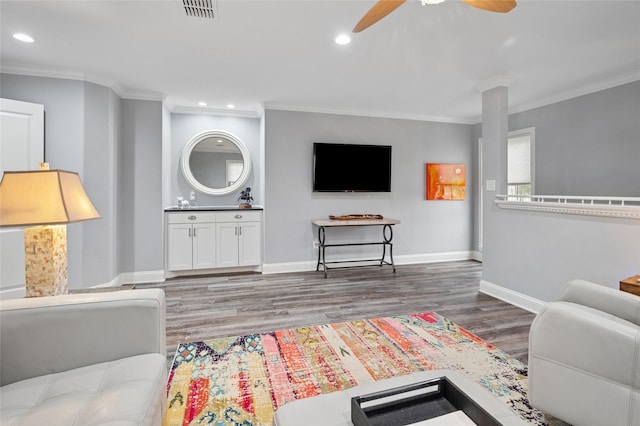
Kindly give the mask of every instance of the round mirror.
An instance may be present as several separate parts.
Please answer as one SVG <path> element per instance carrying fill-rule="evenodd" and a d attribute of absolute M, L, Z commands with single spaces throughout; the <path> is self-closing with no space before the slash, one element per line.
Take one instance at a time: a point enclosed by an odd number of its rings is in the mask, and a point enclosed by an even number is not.
<path fill-rule="evenodd" d="M 181 162 L 182 173 L 189 184 L 197 191 L 211 195 L 225 195 L 241 189 L 247 180 L 251 170 L 251 163 L 249 151 L 243 143 L 235 136 L 227 132 L 216 130 L 208 130 L 194 136 L 185 146 L 182 153 Z"/>

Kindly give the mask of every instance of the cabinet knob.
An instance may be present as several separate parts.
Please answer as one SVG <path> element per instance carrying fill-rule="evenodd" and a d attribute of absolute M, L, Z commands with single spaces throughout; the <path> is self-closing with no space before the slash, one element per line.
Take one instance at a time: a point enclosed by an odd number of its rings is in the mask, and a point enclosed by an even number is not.
<path fill-rule="evenodd" d="M 191 220 L 195 220 L 198 218 L 194 215 L 191 215 L 187 217 L 189 218 L 187 219 Z"/>
<path fill-rule="evenodd" d="M 236 214 L 234 217 L 234 218 L 238 219 L 242 219 L 240 218 L 244 217 L 240 214 Z"/>

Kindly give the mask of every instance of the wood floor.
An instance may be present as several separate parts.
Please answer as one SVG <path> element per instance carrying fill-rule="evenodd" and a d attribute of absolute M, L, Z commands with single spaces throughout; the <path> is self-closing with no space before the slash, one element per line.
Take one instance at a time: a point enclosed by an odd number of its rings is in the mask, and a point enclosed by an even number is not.
<path fill-rule="evenodd" d="M 326 280 L 320 272 L 308 272 L 264 275 L 255 273 L 171 279 L 161 283 L 141 284 L 135 288 L 159 287 L 165 290 L 167 302 L 167 358 L 172 358 L 179 343 L 198 341 L 219 337 L 250 334 L 288 328 L 394 315 L 435 311 L 522 361 L 527 362 L 529 329 L 535 315 L 484 294 L 478 291 L 481 274 L 481 263 L 474 261 L 449 262 L 398 266 L 396 274 L 388 267 L 373 267 L 331 270 Z"/>

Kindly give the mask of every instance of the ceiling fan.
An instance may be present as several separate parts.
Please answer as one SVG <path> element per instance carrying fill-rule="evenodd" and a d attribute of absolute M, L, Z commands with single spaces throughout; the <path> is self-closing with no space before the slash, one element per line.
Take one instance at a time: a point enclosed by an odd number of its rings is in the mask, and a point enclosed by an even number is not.
<path fill-rule="evenodd" d="M 354 34 L 360 32 L 374 24 L 392 12 L 404 3 L 407 0 L 380 0 L 366 13 L 353 29 Z M 474 7 L 492 12 L 506 13 L 513 9 L 516 5 L 516 0 L 461 0 L 465 3 Z M 445 0 L 421 0 L 423 5 L 428 4 L 435 4 L 443 2 Z"/>

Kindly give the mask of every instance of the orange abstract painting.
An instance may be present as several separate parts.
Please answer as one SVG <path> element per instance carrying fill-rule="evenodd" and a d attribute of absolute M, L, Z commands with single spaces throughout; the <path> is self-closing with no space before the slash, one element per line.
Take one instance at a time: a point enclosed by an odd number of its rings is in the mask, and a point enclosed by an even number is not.
<path fill-rule="evenodd" d="M 426 200 L 465 200 L 466 196 L 466 168 L 464 164 L 454 164 L 426 163 Z"/>

